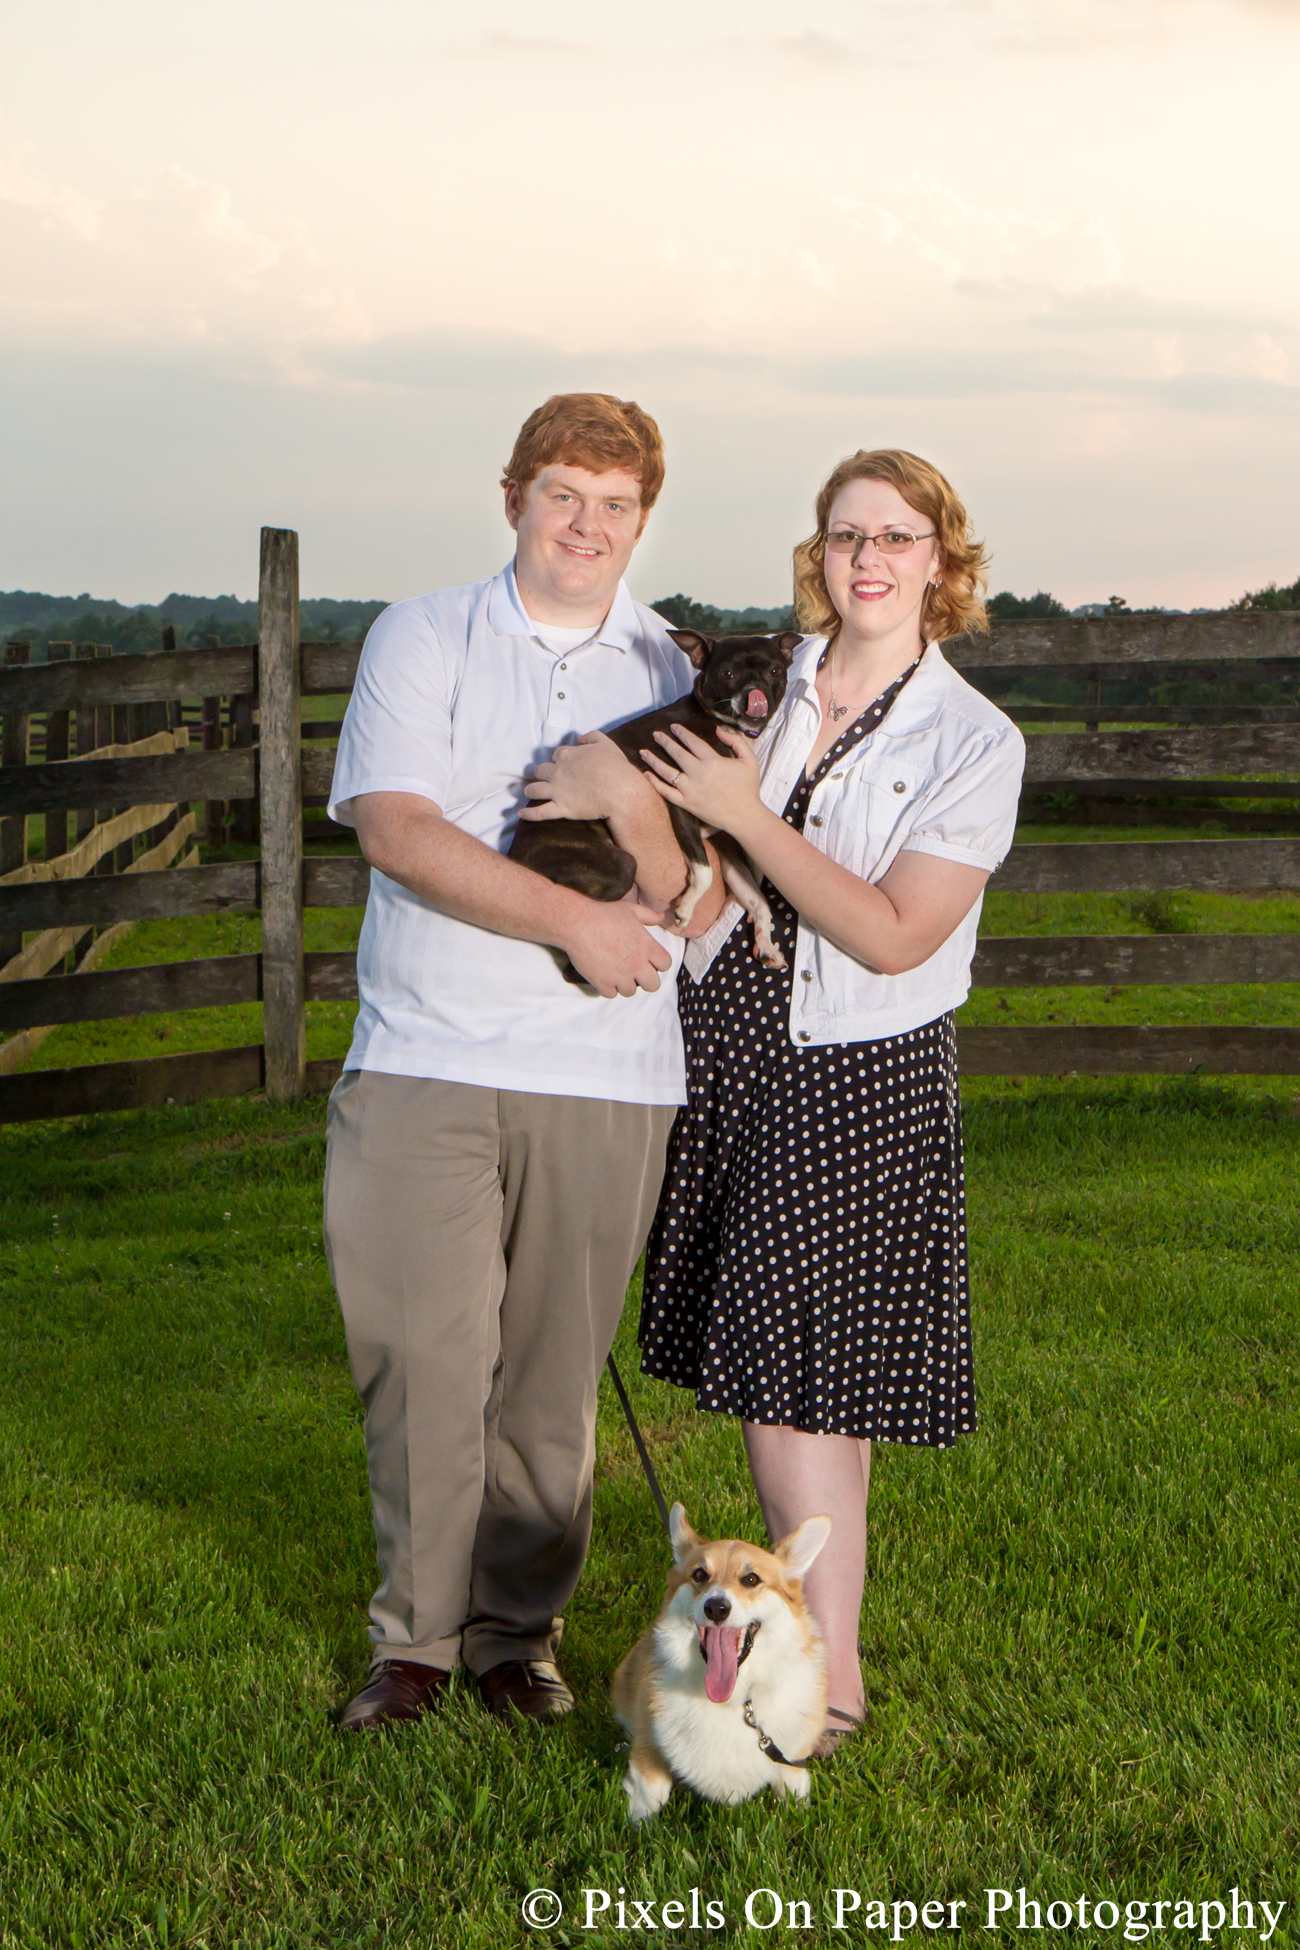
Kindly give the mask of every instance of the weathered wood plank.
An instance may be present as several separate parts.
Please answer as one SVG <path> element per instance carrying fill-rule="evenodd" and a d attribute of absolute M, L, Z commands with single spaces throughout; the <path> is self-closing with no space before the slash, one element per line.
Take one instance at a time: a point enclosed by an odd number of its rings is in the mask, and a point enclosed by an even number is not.
<path fill-rule="evenodd" d="M 1300 888 L 1300 841 L 1284 838 L 1191 840 L 1187 841 L 1127 841 L 1036 844 L 1013 846 L 990 886 L 997 892 L 1118 892 L 1182 890 L 1238 892 Z"/>
<path fill-rule="evenodd" d="M 309 858 L 304 863 L 304 906 L 328 908 L 364 906 L 368 898 L 370 877 L 369 863 L 359 856 L 351 856 L 343 859 L 333 860 L 315 857 Z"/>
<path fill-rule="evenodd" d="M 315 748 L 309 745 L 303 748 L 301 766 L 302 792 L 305 798 L 320 798 L 324 803 L 329 793 L 333 776 L 336 754 L 333 748 Z"/>
<path fill-rule="evenodd" d="M 256 678 L 256 646 L 245 645 L 157 654 L 111 657 L 65 665 L 30 666 L 20 672 L 0 671 L 0 710 L 48 711 L 83 706 L 141 703 L 158 700 L 187 700 L 210 694 L 235 695 L 254 690 Z"/>
<path fill-rule="evenodd" d="M 1275 658 L 1300 658 L 1300 611 L 1225 611 L 1196 616 L 1127 616 L 1088 618 L 1060 617 L 996 623 L 990 638 L 962 637 L 943 644 L 944 655 L 961 669 L 996 666 L 1107 664 L 1200 660 L 1251 661 Z"/>
<path fill-rule="evenodd" d="M 1081 799 L 1134 799 L 1144 797 L 1186 797 L 1207 799 L 1228 797 L 1300 799 L 1300 778 L 1292 782 L 1210 779 L 1191 781 L 1155 779 L 1109 780 L 1101 779 L 1083 782 L 1060 780 L 1039 780 L 1027 785 L 1022 794 L 1022 804 L 1057 793 L 1069 793 Z"/>
<path fill-rule="evenodd" d="M 328 1092 L 343 1072 L 343 1059 L 338 1058 L 313 1059 L 306 1064 L 304 1084 L 305 1095 Z"/>
<path fill-rule="evenodd" d="M 1300 725 L 1211 729 L 1207 728 L 1076 734 L 1041 733 L 1028 736 L 1025 782 L 1142 779 L 1219 777 L 1226 773 L 1300 773 Z"/>
<path fill-rule="evenodd" d="M 262 837 L 262 954 L 266 1090 L 272 1101 L 291 1102 L 303 1093 L 305 1069 L 305 986 L 303 933 L 303 841 L 302 837 L 303 751 L 301 736 L 298 539 L 295 531 L 262 528 L 259 597 L 260 821 Z"/>
<path fill-rule="evenodd" d="M 262 1087 L 262 1049 L 258 1045 L 223 1050 L 182 1054 L 40 1072 L 31 1072 L 0 1078 L 0 1123 L 191 1102 L 244 1094 Z"/>
<path fill-rule="evenodd" d="M 1018 724 L 1066 723 L 1097 719 L 1100 724 L 1125 725 L 1216 725 L 1238 727 L 1253 725 L 1300 725 L 1300 706 L 1295 703 L 1271 706 L 1221 704 L 1216 706 L 1134 706 L 1105 703 L 1099 707 L 1081 701 L 1073 704 L 1027 705 L 1012 701 L 999 706 Z"/>
<path fill-rule="evenodd" d="M 208 753 L 179 751 L 175 755 L 103 760 L 96 758 L 70 760 L 56 766 L 0 768 L 0 813 L 28 813 L 100 805 L 121 807 L 144 803 L 253 795 L 255 789 L 257 753 L 253 750 Z"/>
<path fill-rule="evenodd" d="M 48 977 L 0 984 L 0 1033 L 7 1034 L 35 1027 L 255 1002 L 261 999 L 261 957 L 255 953 Z M 355 1000 L 357 996 L 356 957 L 354 951 L 327 951 L 305 956 L 306 992 L 309 1000 Z"/>
<path fill-rule="evenodd" d="M 42 1026 L 38 1025 L 22 1031 L 0 1045 L 0 1074 L 10 1074 L 24 1067 L 39 1046 L 58 1025 Z M 89 972 L 109 953 L 119 940 L 131 932 L 133 923 L 118 923 L 105 931 L 89 944 L 77 965 L 78 973 Z M 0 999 L 8 992 L 0 989 Z"/>
<path fill-rule="evenodd" d="M 152 920 L 188 915 L 257 910 L 259 864 L 244 862 L 219 865 L 174 868 L 166 872 L 89 878 L 0 889 L 0 928 L 31 929 L 79 924 L 101 926 L 121 920 Z"/>
<path fill-rule="evenodd" d="M 327 721 L 303 722 L 302 735 L 304 741 L 314 740 L 337 739 L 341 733 L 343 720 Z"/>
<path fill-rule="evenodd" d="M 1040 986 L 1249 983 L 1300 982 L 1300 935 L 1271 935 L 1008 937 L 984 937 L 978 944 L 972 968 L 972 983 L 977 988 Z"/>
<path fill-rule="evenodd" d="M 0 1032 L 35 1026 L 118 1018 L 260 1000 L 260 956 L 251 954 L 82 973 L 0 985 Z"/>
<path fill-rule="evenodd" d="M 301 645 L 301 687 L 303 695 L 324 695 L 349 692 L 354 685 L 362 647 L 361 640 L 351 640 L 334 643 L 305 643 Z"/>
<path fill-rule="evenodd" d="M 171 802 L 135 807 L 92 829 L 87 836 L 69 851 L 51 860 L 34 860 L 0 878 L 0 887 L 41 881 L 72 879 L 91 872 L 101 859 L 125 840 L 133 838 L 159 824 L 176 808 Z"/>
<path fill-rule="evenodd" d="M 958 1028 L 958 1062 L 963 1074 L 1010 1075 L 1057 1074 L 1254 1074 L 1287 1075 L 1300 1073 L 1300 1029 L 1275 1027 L 1109 1027 L 1064 1025 L 1046 1027 Z"/>
<path fill-rule="evenodd" d="M 1216 684 L 1228 691 L 1246 684 L 1283 684 L 1291 690 L 1300 672 L 1293 657 L 1229 660 L 1178 659 L 1174 662 L 1059 663 L 1029 664 L 1021 663 L 962 665 L 963 674 L 981 692 L 996 680 L 1013 681 L 1020 690 L 1042 681 L 1056 682 L 1063 674 L 1082 682 L 1160 685 L 1163 689 L 1181 681 Z M 952 646 L 944 645 L 945 656 Z"/>
<path fill-rule="evenodd" d="M 356 1000 L 358 995 L 356 951 L 322 951 L 308 954 L 305 958 L 306 970 L 306 991 L 309 1000 Z"/>

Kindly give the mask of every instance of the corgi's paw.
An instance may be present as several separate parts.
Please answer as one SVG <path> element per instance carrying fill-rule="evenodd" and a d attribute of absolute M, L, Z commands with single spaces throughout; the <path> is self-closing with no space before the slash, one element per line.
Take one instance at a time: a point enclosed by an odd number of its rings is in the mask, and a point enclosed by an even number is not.
<path fill-rule="evenodd" d="M 628 1817 L 635 1825 L 658 1813 L 669 1797 L 672 1787 L 672 1776 L 650 1778 L 633 1765 L 629 1767 L 623 1783 L 624 1790 L 628 1798 Z"/>
<path fill-rule="evenodd" d="M 805 1768 L 790 1768 L 781 1770 L 774 1785 L 778 1794 L 787 1794 L 796 1799 L 807 1799 L 811 1792 L 811 1782 L 809 1770 Z"/>

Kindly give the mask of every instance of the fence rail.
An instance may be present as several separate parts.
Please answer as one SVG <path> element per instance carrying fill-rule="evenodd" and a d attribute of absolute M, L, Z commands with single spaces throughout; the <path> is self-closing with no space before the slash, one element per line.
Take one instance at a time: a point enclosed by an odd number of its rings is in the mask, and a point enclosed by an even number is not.
<path fill-rule="evenodd" d="M 331 782 L 338 722 L 302 725 L 301 698 L 346 694 L 356 679 L 360 643 L 301 644 L 298 640 L 296 535 L 263 530 L 258 643 L 129 657 L 58 656 L 42 667 L 13 659 L 0 673 L 3 761 L 0 776 L 0 944 L 19 945 L 0 969 L 0 1047 L 18 1054 L 56 1024 L 261 1001 L 265 1013 L 262 1045 L 0 1077 L 0 1121 L 187 1101 L 263 1088 L 278 1101 L 329 1085 L 341 1064 L 305 1061 L 305 1004 L 356 997 L 355 955 L 303 952 L 304 909 L 363 905 L 370 873 L 362 858 L 303 858 L 303 806 L 323 803 Z M 1300 613 L 1230 613 L 1190 617 L 1050 618 L 1000 626 L 991 641 L 957 640 L 946 653 L 982 687 L 1018 691 L 1004 706 L 1029 726 L 1083 724 L 1082 731 L 1034 730 L 1027 744 L 1026 805 L 1069 794 L 1120 819 L 1171 816 L 1138 802 L 1173 799 L 1189 809 L 1226 797 L 1300 805 L 1300 701 L 1242 700 L 1246 684 L 1294 690 L 1300 675 Z M 972 972 L 976 987 L 1256 983 L 1300 981 L 1300 934 L 982 938 Z M 1300 1072 L 1300 1030 L 1281 1028 L 1060 1026 L 960 1029 L 959 1062 L 967 1074 Z M 1014 845 L 995 883 L 1001 892 L 1267 892 L 1300 888 L 1300 839 L 1275 837 Z M 262 952 L 107 971 L 93 966 L 122 931 L 140 920 L 261 911 Z M 203 865 L 184 855 L 201 818 L 189 803 L 206 802 L 206 834 L 221 836 L 228 806 L 260 814 L 261 860 Z M 43 861 L 16 860 L 14 833 L 42 812 L 58 843 Z M 1063 676 L 1082 681 L 1087 695 L 1064 702 L 1022 700 L 1020 691 Z M 1219 685 L 1223 704 L 1181 703 L 1168 692 L 1187 683 Z M 70 947 L 105 928 L 75 973 L 58 972 Z M 138 858 L 123 857 L 163 816 L 171 828 Z M 186 749 L 190 727 L 201 733 L 205 749 Z M 1132 701 L 1134 684 L 1160 694 Z M 1128 701 L 1103 696 L 1119 683 Z"/>

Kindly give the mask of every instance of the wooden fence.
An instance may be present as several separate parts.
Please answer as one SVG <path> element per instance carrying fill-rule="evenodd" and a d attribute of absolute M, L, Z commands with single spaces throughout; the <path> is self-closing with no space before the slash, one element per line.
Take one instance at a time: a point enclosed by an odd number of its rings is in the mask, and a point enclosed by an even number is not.
<path fill-rule="evenodd" d="M 30 1035 L 56 1024 L 262 1000 L 262 1045 L 0 1077 L 0 1122 L 238 1094 L 262 1088 L 277 1102 L 329 1087 L 342 1063 L 305 1061 L 306 1001 L 356 997 L 353 953 L 304 954 L 303 907 L 357 907 L 365 901 L 370 870 L 360 857 L 304 859 L 302 806 L 325 803 L 335 752 L 301 724 L 301 698 L 349 692 L 361 645 L 299 643 L 296 534 L 263 529 L 258 644 L 128 657 L 61 657 L 40 668 L 16 663 L 0 670 L 4 749 L 0 788 L 5 853 L 0 864 L 0 1036 Z M 990 642 L 958 641 L 948 652 L 973 681 L 997 695 L 1015 689 L 1006 707 L 1023 722 L 1080 723 L 1080 732 L 1045 731 L 1029 737 L 1025 805 L 1070 795 L 1100 820 L 1233 818 L 1207 802 L 1242 797 L 1273 802 L 1289 827 L 1300 799 L 1300 613 L 1227 613 L 1198 616 L 1125 616 L 1002 624 Z M 984 1074 L 1300 1072 L 1300 1028 L 1086 1026 L 963 1028 L 959 1040 L 962 1070 Z M 983 939 L 973 974 L 979 987 L 1300 981 L 1300 935 L 1127 935 Z M 1300 836 L 1015 845 L 994 884 L 1000 891 L 1158 893 L 1168 890 L 1259 892 L 1300 889 Z M 123 969 L 49 973 L 90 930 L 173 916 L 261 911 L 262 953 Z M 194 828 L 193 802 L 248 809 L 257 806 L 261 860 L 203 866 L 180 854 Z M 22 868 L 13 835 L 30 814 L 44 812 L 56 843 L 71 813 L 77 820 L 77 845 Z M 128 871 L 106 877 L 96 865 L 162 815 L 168 854 L 131 860 Z M 179 749 L 184 701 L 215 700 L 204 712 L 206 750 Z M 166 711 L 167 727 L 118 739 L 121 712 Z M 45 764 L 25 766 L 30 714 L 45 713 Z M 1025 701 L 1022 692 L 1059 685 L 1063 674 L 1075 680 L 1076 701 Z M 1170 701 L 1170 687 L 1202 697 L 1206 683 L 1220 685 L 1224 703 Z M 50 943 L 28 966 L 27 929 Z M 94 808 L 133 808 L 91 826 Z M 75 713 L 76 750 L 66 755 L 69 715 Z M 1126 696 L 1108 709 L 1107 687 Z M 1252 685 L 1269 701 L 1245 701 Z M 99 735 L 112 712 L 113 738 Z"/>

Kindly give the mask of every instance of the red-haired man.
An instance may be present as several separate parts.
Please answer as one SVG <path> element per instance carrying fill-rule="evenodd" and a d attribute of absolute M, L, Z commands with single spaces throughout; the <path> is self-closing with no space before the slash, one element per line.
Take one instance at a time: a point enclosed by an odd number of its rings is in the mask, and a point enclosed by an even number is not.
<path fill-rule="evenodd" d="M 361 1005 L 347 1067 L 331 1098 L 325 1200 L 327 1246 L 364 1420 L 381 1582 L 370 1605 L 371 1675 L 339 1722 L 357 1730 L 420 1717 L 464 1662 L 492 1712 L 551 1720 L 574 1705 L 555 1663 L 562 1621 L 589 1543 L 596 1387 L 656 1200 L 668 1131 L 685 1088 L 672 973 L 681 947 L 652 925 L 683 884 L 684 866 L 652 787 L 630 766 L 610 826 L 638 864 L 638 900 L 604 905 L 553 885 L 508 858 L 527 768 L 573 735 L 611 726 L 686 693 L 693 675 L 657 614 L 633 602 L 621 580 L 664 477 L 659 429 L 634 403 L 581 393 L 552 398 L 525 422 L 502 482 L 516 557 L 497 577 L 393 605 L 370 630 L 340 740 L 330 813 L 355 828 L 373 875 L 357 964 Z M 567 955 L 597 993 L 564 981 L 557 949 Z"/>

